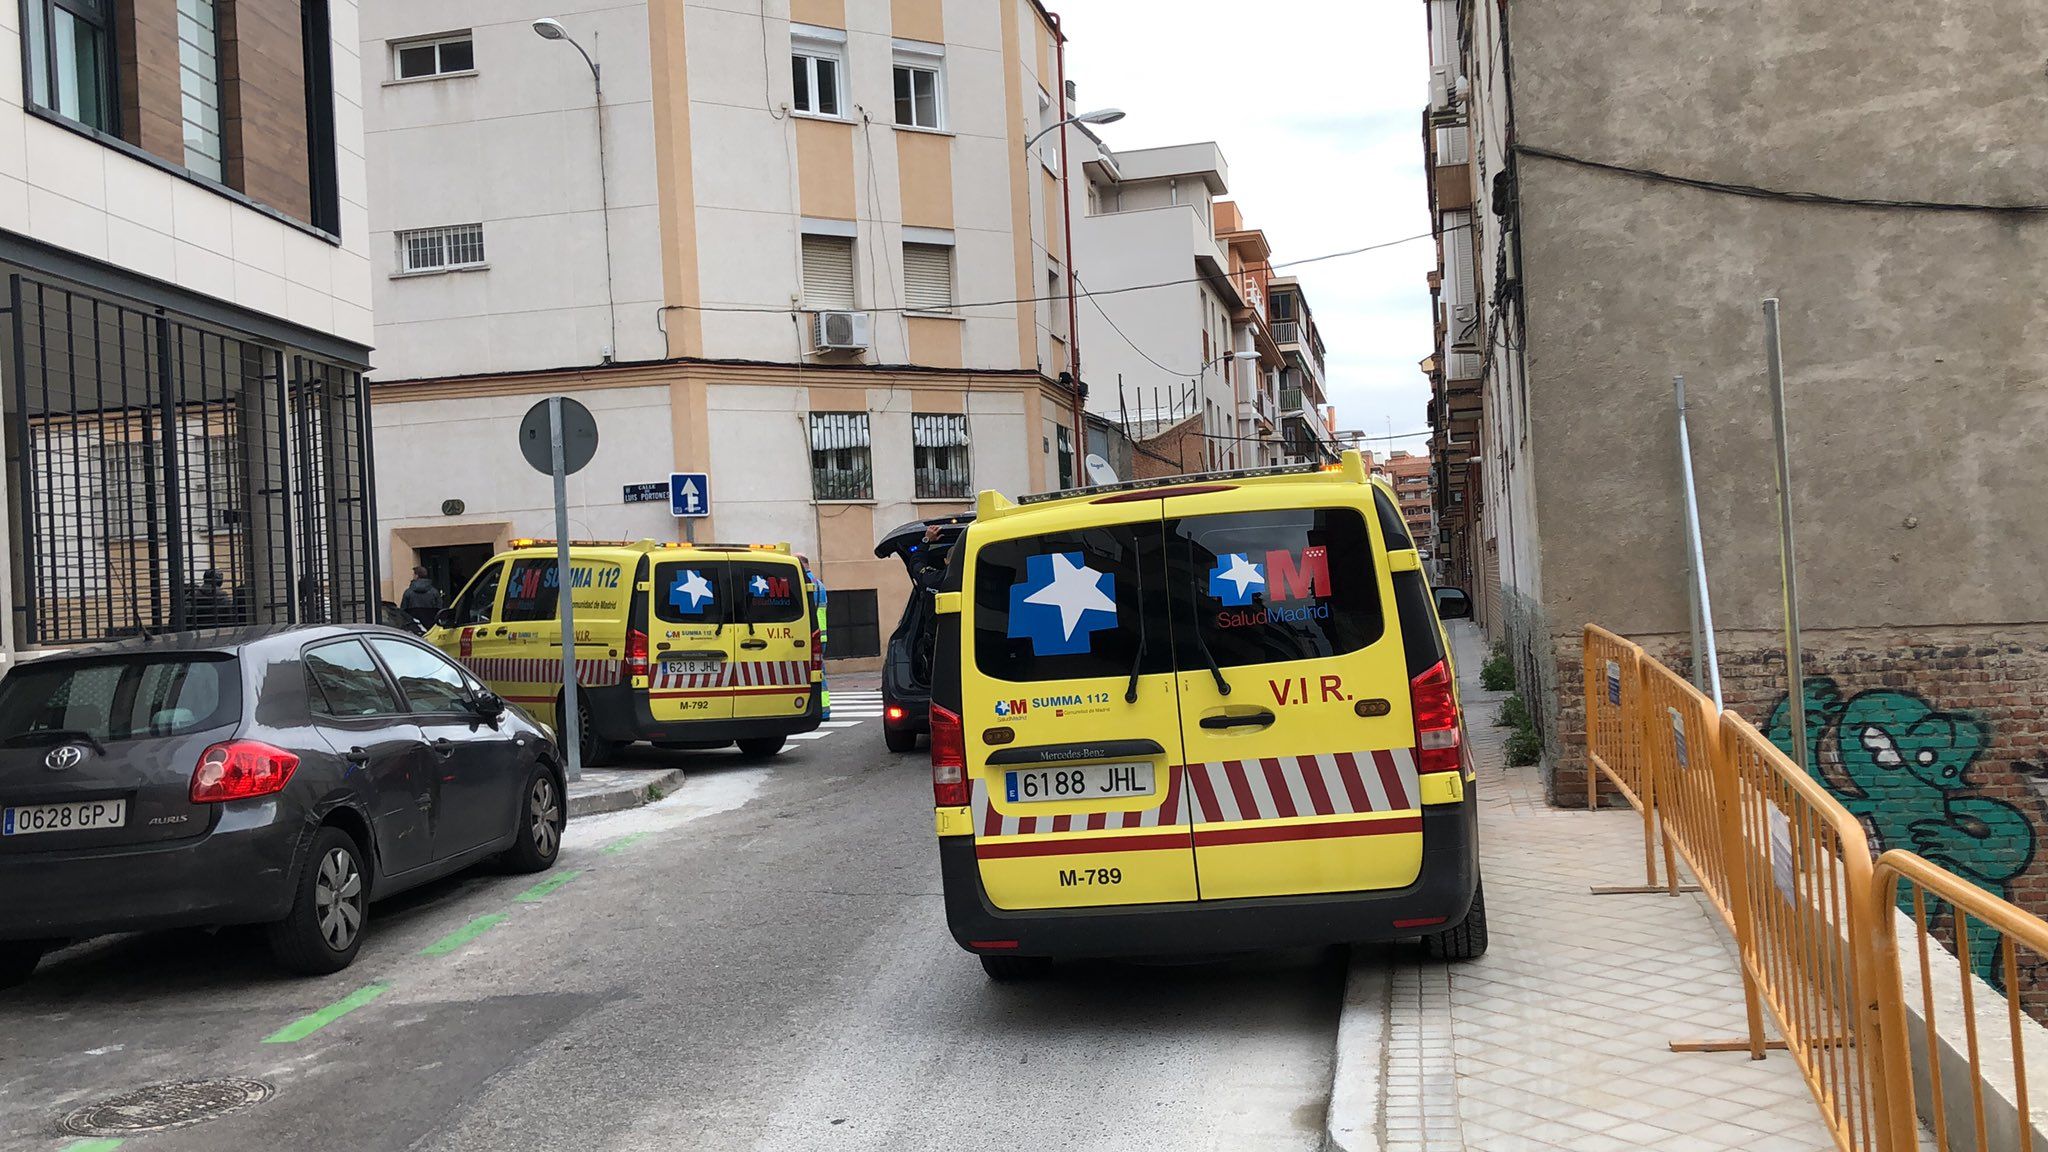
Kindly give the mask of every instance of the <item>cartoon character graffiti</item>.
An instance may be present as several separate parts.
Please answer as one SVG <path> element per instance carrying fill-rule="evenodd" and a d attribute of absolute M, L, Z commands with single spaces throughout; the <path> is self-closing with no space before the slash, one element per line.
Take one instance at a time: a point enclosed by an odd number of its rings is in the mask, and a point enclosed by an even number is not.
<path fill-rule="evenodd" d="M 2012 884 L 2033 862 L 2036 836 L 2025 812 L 2004 800 L 1971 794 L 1970 768 L 1989 744 L 1990 731 L 1982 721 L 1966 713 L 1940 711 L 1914 693 L 1885 689 L 1866 691 L 1844 698 L 1838 685 L 1827 677 L 1810 677 L 1804 684 L 1809 772 L 1853 814 L 1867 822 L 1881 848 L 1906 848 L 2004 898 L 2010 899 Z M 1995 986 L 2003 987 L 1999 935 L 1979 926 L 1970 939 L 1972 969 Z M 1792 750 L 1789 700 L 1781 700 L 1769 716 L 1765 735 L 1789 755 Z M 1824 769 L 1823 739 L 1831 730 L 1838 773 Z M 1930 907 L 1930 917 L 1944 910 Z M 1910 912 L 1910 897 L 1901 902 Z"/>

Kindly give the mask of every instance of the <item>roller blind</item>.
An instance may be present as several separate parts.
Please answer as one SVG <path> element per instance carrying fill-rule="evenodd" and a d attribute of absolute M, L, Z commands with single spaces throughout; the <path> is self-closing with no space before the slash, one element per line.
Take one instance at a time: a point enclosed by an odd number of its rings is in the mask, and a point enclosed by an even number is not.
<path fill-rule="evenodd" d="M 852 238 L 806 234 L 802 240 L 804 295 L 805 303 L 815 308 L 850 309 L 855 307 L 854 243 Z"/>
<path fill-rule="evenodd" d="M 953 306 L 953 250 L 950 246 L 907 242 L 903 247 L 906 307 L 918 311 L 949 311 Z"/>

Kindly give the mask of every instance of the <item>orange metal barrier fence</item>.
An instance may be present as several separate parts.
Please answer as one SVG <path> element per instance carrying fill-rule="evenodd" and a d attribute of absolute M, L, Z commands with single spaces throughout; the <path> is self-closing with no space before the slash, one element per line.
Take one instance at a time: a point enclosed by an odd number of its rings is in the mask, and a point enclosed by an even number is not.
<path fill-rule="evenodd" d="M 1749 1028 L 1744 1040 L 1672 1047 L 1747 1050 L 1757 1059 L 1765 1052 L 1764 1008 L 1804 1077 L 1841 1152 L 1912 1152 L 1921 1143 L 1915 1103 L 1926 1105 L 1940 1152 L 1965 1149 L 2048 1152 L 2030 1112 L 2026 1066 L 2048 1067 L 2048 1034 L 2022 1011 L 2022 978 L 2048 984 L 2048 923 L 1909 852 L 1891 851 L 1876 860 L 1861 822 L 1745 719 L 1721 711 L 1681 677 L 1619 636 L 1588 626 L 1585 651 L 1588 772 L 1610 778 L 1643 814 L 1646 833 L 1662 842 L 1666 884 L 1676 892 L 1675 857 L 1682 859 L 1738 942 Z M 1951 966 L 1928 940 L 1946 931 L 1956 953 Z M 2004 1044 L 1980 1044 L 1980 1033 L 1996 1025 L 2006 1032 Z M 1915 917 L 1893 916 L 1895 903 Z"/>
<path fill-rule="evenodd" d="M 1643 819 L 1645 886 L 1657 886 L 1656 843 L 1653 777 L 1643 770 L 1642 732 L 1634 717 L 1640 713 L 1633 698 L 1640 690 L 1639 665 L 1644 658 L 1641 647 L 1591 623 L 1584 630 L 1584 683 L 1586 704 L 1587 808 L 1597 807 L 1600 779 L 1606 778 Z"/>

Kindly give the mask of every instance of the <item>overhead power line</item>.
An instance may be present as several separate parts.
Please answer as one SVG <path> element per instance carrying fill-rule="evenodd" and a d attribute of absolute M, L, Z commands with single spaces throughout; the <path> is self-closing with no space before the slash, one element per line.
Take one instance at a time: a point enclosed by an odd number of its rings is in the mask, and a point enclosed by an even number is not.
<path fill-rule="evenodd" d="M 1966 201 L 1940 201 L 1847 196 L 1800 190 L 1785 190 L 1692 177 L 1651 169 L 1591 159 L 1536 146 L 1517 143 L 1513 149 L 1517 154 L 1538 157 L 1585 168 L 1625 175 L 1648 181 L 1678 185 L 1716 193 L 1785 202 L 1831 206 L 1920 211 L 2032 215 L 2048 213 L 2048 203 L 2018 203 L 2006 204 Z"/>

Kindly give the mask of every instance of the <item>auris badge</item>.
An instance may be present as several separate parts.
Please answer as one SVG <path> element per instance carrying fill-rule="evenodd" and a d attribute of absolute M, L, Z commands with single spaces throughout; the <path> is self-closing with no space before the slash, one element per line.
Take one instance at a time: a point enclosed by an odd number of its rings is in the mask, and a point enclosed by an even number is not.
<path fill-rule="evenodd" d="M 44 763 L 46 768 L 53 771 L 65 771 L 77 766 L 84 760 L 85 752 L 81 746 L 74 744 L 67 744 L 53 749 L 46 755 Z"/>

